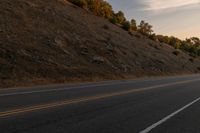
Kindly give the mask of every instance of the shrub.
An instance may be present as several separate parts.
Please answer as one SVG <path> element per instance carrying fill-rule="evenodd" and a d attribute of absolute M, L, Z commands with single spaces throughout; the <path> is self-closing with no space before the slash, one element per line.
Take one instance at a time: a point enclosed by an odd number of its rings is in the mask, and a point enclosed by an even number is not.
<path fill-rule="evenodd" d="M 177 56 L 181 53 L 178 51 L 173 51 L 172 53 Z"/>
<path fill-rule="evenodd" d="M 110 22 L 114 24 L 117 24 L 117 20 L 116 17 L 114 17 L 110 19 Z"/>
<path fill-rule="evenodd" d="M 200 71 L 200 67 L 197 67 L 197 70 Z"/>
<path fill-rule="evenodd" d="M 191 58 L 188 60 L 192 63 L 195 61 L 193 60 L 195 59 Z"/>
<path fill-rule="evenodd" d="M 87 1 L 85 0 L 70 0 L 71 2 L 80 7 L 85 8 L 87 7 Z"/>
<path fill-rule="evenodd" d="M 132 31 L 129 31 L 128 34 L 132 36 L 134 35 Z"/>
<path fill-rule="evenodd" d="M 109 26 L 108 25 L 104 25 L 103 28 L 107 30 L 109 29 Z"/>
<path fill-rule="evenodd" d="M 122 25 L 122 28 L 128 31 L 130 31 L 131 25 L 129 21 L 125 21 Z"/>
<path fill-rule="evenodd" d="M 149 37 L 151 40 L 156 41 L 158 40 L 155 34 L 151 34 Z"/>
<path fill-rule="evenodd" d="M 139 34 L 136 34 L 135 36 L 136 38 L 140 38 L 143 37 Z"/>

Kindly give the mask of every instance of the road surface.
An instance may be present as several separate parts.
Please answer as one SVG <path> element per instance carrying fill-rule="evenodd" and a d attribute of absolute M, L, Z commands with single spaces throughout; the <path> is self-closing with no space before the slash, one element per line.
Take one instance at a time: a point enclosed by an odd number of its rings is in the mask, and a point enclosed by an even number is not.
<path fill-rule="evenodd" d="M 143 79 L 135 80 L 112 81 L 95 83 L 88 83 L 76 85 L 63 85 L 29 88 L 20 88 L 4 89 L 0 90 L 0 133 L 200 133 L 200 75 L 188 75 L 186 76 L 181 76 Z"/>

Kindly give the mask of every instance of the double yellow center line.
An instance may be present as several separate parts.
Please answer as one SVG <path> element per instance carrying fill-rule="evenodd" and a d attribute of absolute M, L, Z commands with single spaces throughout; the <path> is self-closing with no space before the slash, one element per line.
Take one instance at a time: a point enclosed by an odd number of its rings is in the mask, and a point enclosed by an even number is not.
<path fill-rule="evenodd" d="M 25 113 L 36 111 L 42 110 L 64 106 L 72 104 L 75 104 L 83 102 L 87 102 L 96 100 L 103 99 L 111 97 L 123 95 L 132 93 L 145 91 L 154 89 L 159 88 L 172 86 L 176 85 L 189 83 L 197 81 L 199 81 L 200 79 L 196 79 L 192 80 L 182 81 L 179 82 L 169 83 L 147 87 L 135 89 L 128 90 L 124 91 L 116 92 L 105 94 L 100 94 L 100 95 L 84 97 L 75 99 L 59 101 L 60 102 L 46 103 L 48 104 L 35 105 L 33 106 L 20 108 L 6 111 L 0 112 L 0 118 L 7 117 L 20 114 Z"/>

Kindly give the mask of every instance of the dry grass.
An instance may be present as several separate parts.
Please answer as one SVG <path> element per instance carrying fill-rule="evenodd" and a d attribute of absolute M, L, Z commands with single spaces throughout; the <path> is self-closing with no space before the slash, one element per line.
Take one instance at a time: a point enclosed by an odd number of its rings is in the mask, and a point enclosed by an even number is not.
<path fill-rule="evenodd" d="M 64 1 L 60 0 L 0 0 L 0 18 L 5 18 L 0 20 L 0 87 L 5 87 L 53 83 L 62 83 L 92 81 L 111 79 L 118 79 L 143 76 L 189 73 L 199 72 L 200 61 L 197 57 L 193 63 L 188 59 L 192 58 L 187 54 L 180 51 L 178 57 L 172 53 L 175 49 L 167 45 L 161 45 L 137 33 L 129 33 L 101 18 L 95 16 L 85 10 L 79 8 Z"/>

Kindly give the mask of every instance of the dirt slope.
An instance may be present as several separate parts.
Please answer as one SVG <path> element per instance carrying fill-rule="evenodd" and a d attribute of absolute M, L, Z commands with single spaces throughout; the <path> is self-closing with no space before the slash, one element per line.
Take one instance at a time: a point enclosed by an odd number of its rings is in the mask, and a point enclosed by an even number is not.
<path fill-rule="evenodd" d="M 3 87 L 34 83 L 47 83 L 70 82 L 79 79 L 84 80 L 112 79 L 149 75 L 176 74 L 199 72 L 200 66 L 200 59 L 194 59 L 187 54 L 179 51 L 177 56 L 174 52 L 175 49 L 167 45 L 154 42 L 134 32 L 132 35 L 104 19 L 93 15 L 87 11 L 68 3 L 63 0 L 0 0 L 0 86 Z"/>

